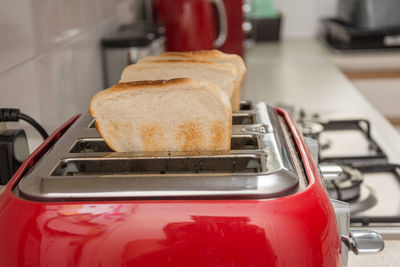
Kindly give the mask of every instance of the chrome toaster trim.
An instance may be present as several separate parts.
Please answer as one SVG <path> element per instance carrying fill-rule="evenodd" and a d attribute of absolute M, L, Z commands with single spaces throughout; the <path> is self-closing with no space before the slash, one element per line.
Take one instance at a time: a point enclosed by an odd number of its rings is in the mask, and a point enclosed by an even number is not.
<path fill-rule="evenodd" d="M 18 184 L 14 192 L 24 198 L 40 201 L 58 201 L 92 199 L 100 200 L 107 199 L 160 199 L 205 198 L 209 199 L 232 198 L 272 198 L 288 195 L 303 190 L 308 182 L 303 171 L 298 169 L 302 162 L 292 154 L 296 149 L 294 142 L 286 142 L 290 134 L 274 109 L 261 102 L 242 102 L 243 110 L 233 114 L 232 141 L 232 149 L 228 151 L 198 152 L 124 153 L 111 152 L 93 126 L 93 120 L 88 114 L 80 117 L 44 157 Z"/>

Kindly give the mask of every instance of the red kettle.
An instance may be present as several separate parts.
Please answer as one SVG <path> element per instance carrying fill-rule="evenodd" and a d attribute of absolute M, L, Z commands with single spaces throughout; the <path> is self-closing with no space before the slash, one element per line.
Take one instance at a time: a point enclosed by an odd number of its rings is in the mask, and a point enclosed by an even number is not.
<path fill-rule="evenodd" d="M 228 53 L 235 53 L 243 56 L 243 46 L 244 34 L 242 28 L 243 17 L 242 10 L 242 0 L 154 0 L 155 8 L 157 16 L 165 25 L 166 29 L 166 49 L 169 51 L 189 51 L 207 49 L 219 49 Z"/>

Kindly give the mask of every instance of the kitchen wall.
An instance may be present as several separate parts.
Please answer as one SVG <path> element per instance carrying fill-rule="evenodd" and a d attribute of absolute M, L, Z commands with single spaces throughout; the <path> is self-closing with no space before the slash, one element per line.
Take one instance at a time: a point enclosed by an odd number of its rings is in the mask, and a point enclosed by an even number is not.
<path fill-rule="evenodd" d="M 276 7 L 283 15 L 283 20 L 282 35 L 283 39 L 302 38 L 308 38 L 315 37 L 319 29 L 321 17 L 333 17 L 336 13 L 337 0 L 273 0 Z"/>
<path fill-rule="evenodd" d="M 0 107 L 7 107 L 20 108 L 22 112 L 32 116 L 43 124 L 48 131 L 52 131 L 63 122 L 75 114 L 87 111 L 91 96 L 96 92 L 102 89 L 102 75 L 99 42 L 100 38 L 116 28 L 118 24 L 131 22 L 137 20 L 140 0 L 0 0 Z M 37 134 L 26 125 L 29 134 Z M 15 124 L 10 127 L 20 127 Z"/>

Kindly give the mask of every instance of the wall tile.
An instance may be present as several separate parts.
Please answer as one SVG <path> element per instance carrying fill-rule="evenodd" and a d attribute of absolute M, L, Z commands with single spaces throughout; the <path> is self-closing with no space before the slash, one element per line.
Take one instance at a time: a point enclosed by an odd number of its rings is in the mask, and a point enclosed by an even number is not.
<path fill-rule="evenodd" d="M 93 25 L 97 22 L 102 20 L 101 13 L 102 8 L 101 5 L 101 0 L 81 0 L 80 3 L 80 7 L 83 13 L 83 22 L 85 26 L 89 27 Z"/>
<path fill-rule="evenodd" d="M 40 120 L 40 112 L 38 102 L 38 93 L 36 83 L 35 71 L 33 62 L 28 62 L 17 67 L 0 75 L 0 106 L 5 107 L 20 108 L 23 112 L 28 114 Z"/>
<path fill-rule="evenodd" d="M 51 132 L 59 126 L 66 117 L 63 113 L 60 108 L 63 105 L 69 105 L 62 99 L 62 95 L 58 92 L 63 89 L 64 78 L 63 69 L 63 64 L 59 64 L 63 59 L 62 48 L 56 48 L 42 55 L 35 60 L 35 68 L 37 81 L 39 100 L 39 105 L 43 126 Z"/>
<path fill-rule="evenodd" d="M 0 73 L 9 69 L 35 55 L 34 32 L 32 26 L 32 16 L 30 0 L 22 0 L 18 1 L 12 0 L 2 0 L 0 3 L 0 33 L 2 34 L 0 44 Z"/>
<path fill-rule="evenodd" d="M 32 0 L 33 27 L 36 50 L 39 52 L 51 48 L 54 44 L 55 46 L 62 36 L 61 11 L 60 0 Z"/>
<path fill-rule="evenodd" d="M 89 103 L 92 96 L 103 88 L 102 81 L 102 67 L 99 40 L 104 33 L 115 28 L 115 19 L 108 19 L 84 34 L 80 35 L 69 42 L 65 43 L 38 57 L 35 61 L 36 72 L 40 98 L 40 112 L 46 127 L 51 132 L 72 116 L 76 114 L 88 111 Z"/>
<path fill-rule="evenodd" d="M 59 40 L 59 42 L 65 42 L 81 34 L 85 26 L 83 17 L 84 17 L 83 10 L 81 9 L 80 0 L 61 0 L 60 5 L 62 34 L 62 39 Z"/>
<path fill-rule="evenodd" d="M 326 0 L 322 1 L 318 0 L 299 0 L 295 1 L 289 0 L 273 0 L 278 10 L 282 12 L 283 16 L 282 27 L 281 29 L 283 38 L 310 38 L 315 37 L 320 27 L 320 21 L 323 17 L 332 16 L 336 13 L 336 4 L 337 0 Z"/>

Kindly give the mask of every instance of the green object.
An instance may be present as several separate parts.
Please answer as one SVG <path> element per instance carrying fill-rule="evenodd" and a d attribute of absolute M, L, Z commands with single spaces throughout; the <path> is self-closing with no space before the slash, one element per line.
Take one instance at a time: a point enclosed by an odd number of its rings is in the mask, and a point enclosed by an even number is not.
<path fill-rule="evenodd" d="M 250 10 L 247 16 L 248 18 L 259 19 L 264 19 L 275 18 L 279 17 L 279 14 L 275 7 L 274 3 L 270 0 L 252 0 L 248 1 L 250 6 Z"/>

